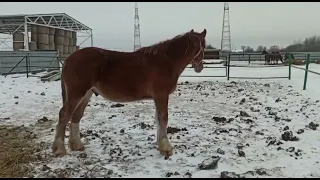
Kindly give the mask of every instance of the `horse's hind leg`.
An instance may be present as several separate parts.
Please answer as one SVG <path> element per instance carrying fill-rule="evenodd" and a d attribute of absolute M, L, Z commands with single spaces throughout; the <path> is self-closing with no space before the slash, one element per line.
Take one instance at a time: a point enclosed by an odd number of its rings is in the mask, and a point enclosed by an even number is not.
<path fill-rule="evenodd" d="M 155 98 L 154 99 L 156 110 L 156 114 L 157 132 L 157 141 L 158 149 L 162 155 L 169 156 L 173 155 L 172 154 L 173 148 L 171 145 L 167 136 L 168 113 L 168 102 L 169 96 L 167 95 L 163 95 L 165 96 L 158 96 Z"/>
<path fill-rule="evenodd" d="M 56 127 L 56 133 L 52 148 L 53 153 L 57 156 L 62 156 L 66 154 L 66 150 L 64 145 L 65 131 L 67 123 L 69 122 L 77 108 L 80 103 L 85 95 L 86 94 L 80 94 L 76 93 L 72 94 L 68 93 L 67 97 L 68 97 L 62 108 L 60 110 L 59 115 L 59 119 L 58 123 Z"/>
<path fill-rule="evenodd" d="M 73 151 L 82 151 L 84 150 L 84 146 L 82 142 L 81 141 L 80 135 L 79 126 L 80 121 L 83 116 L 84 111 L 88 104 L 93 93 L 92 91 L 88 91 L 82 101 L 77 108 L 72 117 L 70 126 L 69 145 L 70 149 Z"/>

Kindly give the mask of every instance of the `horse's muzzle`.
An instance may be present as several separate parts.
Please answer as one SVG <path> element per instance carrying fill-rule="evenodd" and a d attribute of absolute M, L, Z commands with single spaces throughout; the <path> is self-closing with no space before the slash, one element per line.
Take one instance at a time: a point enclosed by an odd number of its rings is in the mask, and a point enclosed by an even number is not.
<path fill-rule="evenodd" d="M 198 63 L 194 63 L 193 66 L 194 70 L 196 73 L 200 73 L 203 69 L 204 68 L 202 60 L 198 65 Z"/>

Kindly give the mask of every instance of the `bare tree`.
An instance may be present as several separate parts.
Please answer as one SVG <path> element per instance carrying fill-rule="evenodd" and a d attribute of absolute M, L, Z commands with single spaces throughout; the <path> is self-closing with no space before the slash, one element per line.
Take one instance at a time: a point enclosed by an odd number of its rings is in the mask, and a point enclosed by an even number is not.
<path fill-rule="evenodd" d="M 217 49 L 215 48 L 210 44 L 206 46 L 206 49 Z"/>

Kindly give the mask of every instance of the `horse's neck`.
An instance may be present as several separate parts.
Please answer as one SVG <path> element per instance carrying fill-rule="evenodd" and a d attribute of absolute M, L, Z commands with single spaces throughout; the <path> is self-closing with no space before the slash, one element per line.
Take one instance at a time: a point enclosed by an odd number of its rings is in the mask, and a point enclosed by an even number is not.
<path fill-rule="evenodd" d="M 191 52 L 187 53 L 182 57 L 174 61 L 177 61 L 174 64 L 174 69 L 177 76 L 179 77 L 183 71 L 184 71 L 186 67 L 190 62 L 191 61 L 190 56 L 191 58 L 193 54 L 194 53 Z"/>

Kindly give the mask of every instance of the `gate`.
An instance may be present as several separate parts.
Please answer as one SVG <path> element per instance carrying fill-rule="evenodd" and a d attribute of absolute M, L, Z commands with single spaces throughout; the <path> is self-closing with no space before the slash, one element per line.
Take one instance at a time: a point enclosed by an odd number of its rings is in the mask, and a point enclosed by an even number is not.
<path fill-rule="evenodd" d="M 278 64 L 268 65 L 266 64 L 264 55 L 260 53 L 230 53 L 228 54 L 227 63 L 227 80 L 232 79 L 286 79 L 286 78 L 290 80 L 291 78 L 291 61 L 289 60 L 290 62 L 286 64 Z M 283 68 L 284 66 L 288 67 L 288 76 L 279 76 L 259 77 L 237 76 L 230 76 L 231 68 Z"/>

